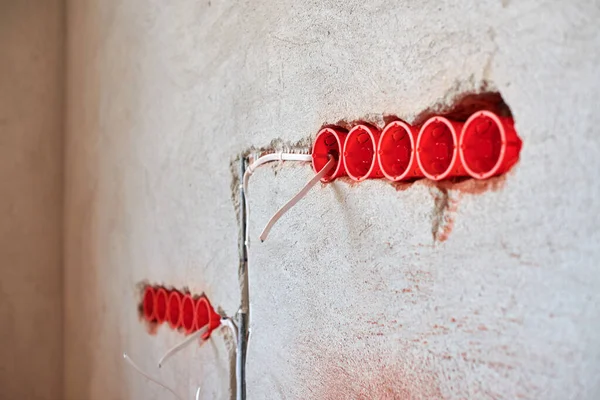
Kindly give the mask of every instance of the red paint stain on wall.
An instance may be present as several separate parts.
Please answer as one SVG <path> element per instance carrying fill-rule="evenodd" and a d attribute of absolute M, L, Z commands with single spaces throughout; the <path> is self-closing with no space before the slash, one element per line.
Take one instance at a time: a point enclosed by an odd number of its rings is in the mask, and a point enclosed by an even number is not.
<path fill-rule="evenodd" d="M 333 400 L 344 399 L 441 399 L 442 395 L 434 377 L 426 374 L 415 375 L 414 371 L 408 372 L 395 365 L 391 365 L 375 360 L 366 360 L 364 368 L 358 370 L 346 368 L 343 363 L 335 362 L 325 368 L 324 380 L 315 393 L 315 399 Z"/>
<path fill-rule="evenodd" d="M 302 381 L 307 383 L 304 398 L 328 400 L 350 399 L 365 400 L 376 400 L 443 399 L 437 377 L 426 364 L 423 359 L 411 364 L 410 357 L 404 356 L 395 358 L 386 353 L 378 354 L 375 349 L 366 348 L 364 352 L 341 351 L 317 345 L 317 340 L 309 339 L 309 343 L 302 347 L 312 354 L 313 366 L 310 370 L 303 368 Z"/>
<path fill-rule="evenodd" d="M 434 201 L 434 207 L 432 215 L 432 233 L 434 241 L 438 242 L 442 242 L 448 239 L 451 232 L 454 226 L 455 219 L 458 209 L 459 202 L 461 194 L 456 192 L 452 192 L 444 188 L 440 188 L 436 186 L 431 189 L 430 192 Z"/>

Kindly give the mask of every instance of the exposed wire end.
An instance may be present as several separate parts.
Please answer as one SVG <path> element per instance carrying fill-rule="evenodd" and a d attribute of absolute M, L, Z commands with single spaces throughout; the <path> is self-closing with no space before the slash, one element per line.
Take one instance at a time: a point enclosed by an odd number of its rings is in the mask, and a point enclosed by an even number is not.
<path fill-rule="evenodd" d="M 278 210 L 271 218 L 263 230 L 259 238 L 263 242 L 265 241 L 271 229 L 278 220 L 301 199 L 307 194 L 310 189 L 314 186 L 326 175 L 334 168 L 336 161 L 332 156 L 329 156 L 329 160 L 325 166 L 291 199 Z"/>
<path fill-rule="evenodd" d="M 199 400 L 200 396 L 199 398 L 201 390 L 201 386 L 200 385 L 197 389 L 195 397 L 195 400 Z"/>
<path fill-rule="evenodd" d="M 127 363 L 135 369 L 139 374 L 143 376 L 147 379 L 151 381 L 172 393 L 178 400 L 183 400 L 183 397 L 179 395 L 176 391 L 160 381 L 160 380 L 151 376 L 143 371 L 126 353 L 123 353 L 123 357 Z"/>
<path fill-rule="evenodd" d="M 183 341 L 173 347 L 167 351 L 159 361 L 158 366 L 160 369 L 164 363 L 171 357 L 179 351 L 194 341 L 194 340 L 203 335 L 207 332 L 209 328 L 208 324 L 192 334 Z M 200 341 L 203 342 L 203 340 Z"/>

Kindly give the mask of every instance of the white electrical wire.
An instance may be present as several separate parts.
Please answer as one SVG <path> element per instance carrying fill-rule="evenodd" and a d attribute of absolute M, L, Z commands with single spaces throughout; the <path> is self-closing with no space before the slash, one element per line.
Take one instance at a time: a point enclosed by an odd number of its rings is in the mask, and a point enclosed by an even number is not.
<path fill-rule="evenodd" d="M 278 161 L 282 162 L 285 161 L 308 162 L 312 162 L 312 156 L 308 154 L 287 153 L 283 152 L 279 152 L 275 153 L 267 154 L 258 158 L 247 167 L 242 180 L 242 187 L 244 194 L 247 197 L 248 190 L 248 183 L 250 177 L 258 167 L 269 162 Z M 248 198 L 246 197 L 245 208 L 246 221 L 249 221 L 249 203 Z M 248 246 L 249 242 L 248 222 L 246 224 L 245 241 L 245 245 Z"/>
<path fill-rule="evenodd" d="M 248 182 L 250 177 L 258 167 L 266 163 L 276 161 L 289 161 L 308 162 L 312 162 L 312 156 L 308 154 L 302 154 L 290 153 L 278 152 L 265 155 L 260 157 L 248 166 L 244 174 L 243 179 L 243 189 L 246 194 L 248 190 Z"/>
<path fill-rule="evenodd" d="M 123 357 L 136 371 L 147 379 L 151 381 L 172 393 L 178 400 L 183 400 L 183 397 L 179 395 L 176 391 L 160 381 L 160 380 L 151 376 L 143 371 L 126 353 L 123 353 Z"/>
<path fill-rule="evenodd" d="M 293 197 L 276 212 L 267 223 L 260 236 L 261 243 L 265 241 L 273 225 L 290 209 L 307 194 L 310 189 L 315 185 L 328 173 L 334 168 L 336 160 L 331 155 L 329 160 L 325 166 Z"/>
<path fill-rule="evenodd" d="M 182 349 L 186 347 L 196 339 L 204 335 L 210 329 L 208 324 L 192 334 L 183 341 L 169 349 L 158 362 L 158 367 L 161 368 L 167 360 Z M 162 387 L 170 392 L 178 399 L 183 400 L 183 397 L 178 394 L 174 389 L 163 383 L 157 378 L 153 377 L 144 371 L 125 353 L 123 353 L 123 357 L 136 371 L 147 379 Z M 237 327 L 235 323 L 230 317 L 220 319 L 221 325 L 228 327 L 232 332 L 236 342 L 236 352 L 237 350 L 237 346 L 238 336 Z M 199 386 L 196 392 L 195 399 L 198 400 L 201 392 L 201 386 Z M 201 344 L 205 341 L 202 339 Z"/>
<path fill-rule="evenodd" d="M 238 330 L 237 326 L 231 317 L 221 318 L 221 324 L 224 326 L 228 327 L 231 331 L 233 335 L 235 342 L 235 344 L 236 354 L 238 350 Z M 236 369 L 236 380 L 238 383 L 241 378 L 237 367 Z"/>
<path fill-rule="evenodd" d="M 199 337 L 205 334 L 208 330 L 208 324 L 202 328 L 192 334 L 184 340 L 167 351 L 159 361 L 158 366 L 160 369 L 164 363 L 172 356 L 182 349 L 187 346 Z M 203 341 L 201 339 L 201 344 Z"/>

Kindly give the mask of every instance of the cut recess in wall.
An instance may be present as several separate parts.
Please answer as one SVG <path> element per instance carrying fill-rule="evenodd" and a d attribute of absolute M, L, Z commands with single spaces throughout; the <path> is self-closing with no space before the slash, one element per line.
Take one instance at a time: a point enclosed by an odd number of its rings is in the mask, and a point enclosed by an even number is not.
<path fill-rule="evenodd" d="M 221 317 L 214 309 L 209 300 L 204 294 L 200 296 L 195 296 L 188 292 L 161 286 L 145 285 L 143 291 L 141 302 L 139 306 L 139 311 L 144 320 L 153 326 L 162 324 L 166 321 L 171 329 L 181 331 L 188 335 L 207 326 L 206 333 L 202 335 L 202 340 L 207 340 L 213 331 L 221 325 Z"/>
<path fill-rule="evenodd" d="M 323 182 L 328 182 L 346 175 L 353 181 L 358 182 L 368 179 L 384 177 L 393 182 L 410 182 L 420 178 L 427 178 L 433 181 L 454 180 L 462 178 L 472 178 L 483 180 L 506 173 L 518 160 L 522 142 L 516 133 L 510 112 L 498 94 L 465 97 L 456 106 L 444 113 L 422 114 L 419 122 L 411 124 L 395 116 L 384 116 L 385 127 L 364 120 L 350 123 L 340 122 L 335 125 L 325 125 L 316 136 L 312 149 L 313 167 L 316 173 L 322 169 L 329 158 L 334 158 L 336 163 L 332 171 L 324 177 Z"/>

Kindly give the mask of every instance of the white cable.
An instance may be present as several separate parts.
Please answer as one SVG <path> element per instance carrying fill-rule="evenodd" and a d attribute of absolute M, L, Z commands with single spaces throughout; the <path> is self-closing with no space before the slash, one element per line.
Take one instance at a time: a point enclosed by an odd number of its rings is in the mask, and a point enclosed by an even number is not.
<path fill-rule="evenodd" d="M 245 197 L 247 195 L 249 178 L 258 167 L 269 162 L 278 161 L 287 161 L 308 162 L 312 162 L 312 156 L 307 154 L 286 153 L 282 152 L 277 152 L 261 156 L 247 167 L 243 177 L 242 187 Z M 246 197 L 245 206 L 246 223 L 245 244 L 247 247 L 249 243 L 248 223 L 249 219 L 249 202 L 247 197 Z"/>
<path fill-rule="evenodd" d="M 199 398 L 200 395 L 201 387 L 200 385 L 197 389 L 196 396 L 195 395 L 195 400 L 199 400 L 200 396 Z"/>
<path fill-rule="evenodd" d="M 200 336 L 204 335 L 208 330 L 209 326 L 207 325 L 192 334 L 184 340 L 167 351 L 159 361 L 158 366 L 160 369 L 167 359 L 168 359 L 176 353 L 182 349 L 187 346 Z"/>
<path fill-rule="evenodd" d="M 315 175 L 297 194 L 279 209 L 270 219 L 260 235 L 261 242 L 265 241 L 273 225 L 290 209 L 307 194 L 310 189 L 315 185 L 327 174 L 334 168 L 336 160 L 330 156 L 330 158 L 326 165 L 322 168 L 320 172 Z"/>
<path fill-rule="evenodd" d="M 221 324 L 224 326 L 228 327 L 231 331 L 233 335 L 235 342 L 236 355 L 237 355 L 238 347 L 238 330 L 237 326 L 231 317 L 221 318 Z M 236 366 L 236 382 L 239 382 L 241 378 L 240 373 L 240 372 Z"/>
<path fill-rule="evenodd" d="M 183 397 L 179 395 L 176 391 L 165 384 L 159 381 L 158 379 L 151 376 L 143 371 L 126 353 L 123 353 L 123 357 L 136 371 L 147 379 L 162 387 L 172 393 L 178 400 L 183 400 Z"/>
<path fill-rule="evenodd" d="M 244 174 L 243 181 L 243 189 L 246 194 L 248 190 L 248 182 L 250 177 L 258 167 L 266 163 L 276 161 L 287 161 L 312 162 L 312 156 L 308 154 L 304 154 L 288 153 L 279 152 L 265 155 L 260 157 L 248 166 Z"/>

